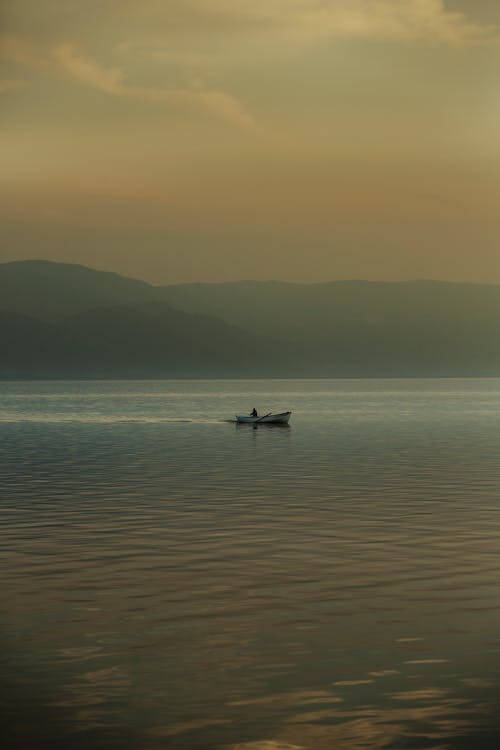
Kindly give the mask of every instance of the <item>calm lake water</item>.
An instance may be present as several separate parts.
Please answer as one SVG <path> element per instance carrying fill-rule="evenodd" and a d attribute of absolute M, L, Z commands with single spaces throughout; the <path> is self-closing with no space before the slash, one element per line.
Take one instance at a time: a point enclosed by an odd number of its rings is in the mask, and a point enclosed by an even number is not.
<path fill-rule="evenodd" d="M 264 380 L 260 381 L 0 382 L 0 534 L 2 569 L 2 709 L 7 748 L 38 750 L 77 748 L 268 750 L 352 750 L 416 748 L 497 748 L 500 737 L 500 380 Z M 261 411 L 293 409 L 290 428 L 238 426 L 224 420 L 255 406 Z"/>

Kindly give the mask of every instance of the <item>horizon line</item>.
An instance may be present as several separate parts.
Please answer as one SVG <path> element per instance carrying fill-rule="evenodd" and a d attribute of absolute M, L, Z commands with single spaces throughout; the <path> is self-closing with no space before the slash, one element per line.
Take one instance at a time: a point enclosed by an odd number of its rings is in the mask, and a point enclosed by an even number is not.
<path fill-rule="evenodd" d="M 248 278 L 220 281 L 205 281 L 199 280 L 156 283 L 142 277 L 132 276 L 125 273 L 109 269 L 102 269 L 80 263 L 39 258 L 25 258 L 0 261 L 0 267 L 11 265 L 34 264 L 64 266 L 83 269 L 95 273 L 109 274 L 126 279 L 143 283 L 153 287 L 204 285 L 260 284 L 280 284 L 294 286 L 313 286 L 348 283 L 377 284 L 400 284 L 419 283 L 478 286 L 500 286 L 500 281 L 462 281 L 425 277 L 407 278 L 395 280 L 381 279 L 368 279 L 360 277 L 350 277 L 334 279 L 323 281 L 296 281 L 272 278 L 264 279 L 254 279 Z"/>

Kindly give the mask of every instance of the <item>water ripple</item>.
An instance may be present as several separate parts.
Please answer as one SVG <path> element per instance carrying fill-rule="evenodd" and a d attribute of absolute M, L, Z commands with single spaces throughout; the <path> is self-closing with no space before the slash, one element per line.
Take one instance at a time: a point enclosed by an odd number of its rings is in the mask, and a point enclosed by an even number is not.
<path fill-rule="evenodd" d="M 213 381 L 130 383 L 0 383 L 0 559 L 3 567 L 2 668 L 8 712 L 8 747 L 194 748 L 236 750 L 434 748 L 495 747 L 500 644 L 498 632 L 500 511 L 500 381 Z M 238 429 L 224 421 L 255 404 L 264 410 L 293 408 L 290 430 Z"/>

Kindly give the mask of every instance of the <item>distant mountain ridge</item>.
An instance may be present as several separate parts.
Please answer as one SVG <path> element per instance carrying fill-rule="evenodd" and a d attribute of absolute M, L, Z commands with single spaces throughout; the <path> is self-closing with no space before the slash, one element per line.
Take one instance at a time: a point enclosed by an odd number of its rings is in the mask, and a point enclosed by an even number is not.
<path fill-rule="evenodd" d="M 258 365 L 254 352 L 258 350 L 272 358 L 272 345 L 261 337 L 242 331 L 218 318 L 176 310 L 166 303 L 152 285 L 110 273 L 97 271 L 80 266 L 42 261 L 22 261 L 0 265 L 0 378 L 155 377 L 224 377 L 227 373 L 237 376 L 242 366 L 252 375 L 257 375 Z"/>
<path fill-rule="evenodd" d="M 70 264 L 41 261 L 20 261 L 0 264 L 0 377 L 315 377 L 500 376 L 500 285 L 418 281 L 392 282 L 340 281 L 315 284 L 252 281 L 154 286 L 146 282 Z"/>
<path fill-rule="evenodd" d="M 46 320 L 61 318 L 96 307 L 107 305 L 140 303 L 149 301 L 154 287 L 146 282 L 125 277 L 112 272 L 97 271 L 81 265 L 39 260 L 26 260 L 0 264 L 0 308 L 18 312 Z"/>

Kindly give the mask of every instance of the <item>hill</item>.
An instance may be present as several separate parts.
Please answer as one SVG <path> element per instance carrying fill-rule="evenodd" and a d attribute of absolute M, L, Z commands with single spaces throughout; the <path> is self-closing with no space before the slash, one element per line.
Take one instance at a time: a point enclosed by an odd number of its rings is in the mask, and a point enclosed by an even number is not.
<path fill-rule="evenodd" d="M 274 346 L 267 339 L 241 330 L 219 319 L 209 316 L 182 312 L 157 299 L 157 290 L 147 283 L 78 266 L 40 261 L 0 264 L 0 378 L 203 377 L 239 376 L 243 368 L 250 376 L 258 374 L 259 364 L 256 352 L 262 352 L 272 370 Z"/>
<path fill-rule="evenodd" d="M 500 375 L 500 286 L 496 285 L 419 281 L 391 282 L 339 281 L 306 285 L 277 282 L 244 282 L 225 284 L 189 284 L 164 287 L 165 298 L 178 309 L 193 312 L 202 311 L 220 317 L 259 335 L 271 335 L 292 345 L 301 355 L 302 364 L 297 371 L 306 374 L 352 376 L 469 376 Z"/>
<path fill-rule="evenodd" d="M 141 303 L 155 298 L 155 288 L 146 282 L 125 277 L 115 273 L 98 271 L 80 265 L 38 260 L 28 260 L 0 264 L 0 308 L 46 320 L 59 319 L 99 306 Z"/>
<path fill-rule="evenodd" d="M 256 376 L 311 377 L 500 376 L 500 287 L 496 285 L 460 284 L 429 281 L 413 281 L 394 283 L 347 281 L 305 285 L 280 282 L 247 282 L 159 286 L 79 266 L 41 260 L 0 264 L 0 377 L 252 377 Z"/>
<path fill-rule="evenodd" d="M 177 311 L 160 301 L 131 306 L 124 305 L 91 309 L 66 319 L 58 325 L 63 341 L 72 341 L 71 373 L 87 377 L 218 377 L 237 376 L 243 368 L 252 376 L 258 374 L 258 360 L 255 355 L 256 351 L 266 352 L 272 368 L 272 344 L 262 337 L 247 333 L 216 318 Z"/>

